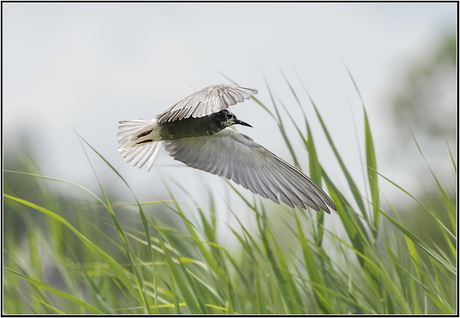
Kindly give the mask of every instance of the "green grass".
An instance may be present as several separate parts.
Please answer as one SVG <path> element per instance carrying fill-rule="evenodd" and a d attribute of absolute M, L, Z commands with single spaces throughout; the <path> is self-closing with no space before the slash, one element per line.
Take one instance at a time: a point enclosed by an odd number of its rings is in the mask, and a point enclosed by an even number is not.
<path fill-rule="evenodd" d="M 432 174 L 441 202 L 436 208 L 420 199 L 379 173 L 370 122 L 363 104 L 364 131 L 359 134 L 365 145 L 367 189 L 358 189 L 355 180 L 363 177 L 351 175 L 334 143 L 323 116 L 303 85 L 304 92 L 296 92 L 283 74 L 304 117 L 295 120 L 281 101 L 276 101 L 269 85 L 271 105 L 255 98 L 255 102 L 270 114 L 289 150 L 295 165 L 305 162 L 307 153 L 310 177 L 328 191 L 338 209 L 336 216 L 280 206 L 275 210 L 260 198 L 247 199 L 242 189 L 229 182 L 227 187 L 245 203 L 245 211 L 224 211 L 236 219 L 238 226 L 230 226 L 216 215 L 215 202 L 220 199 L 209 196 L 209 203 L 202 207 L 195 202 L 179 202 L 176 198 L 181 194 L 170 191 L 170 197 L 163 201 L 139 202 L 128 184 L 106 159 L 81 137 L 86 149 L 96 154 L 119 178 L 133 196 L 133 202 L 117 202 L 115 193 L 106 193 L 103 180 L 97 179 L 101 193 L 95 193 L 78 184 L 40 174 L 30 158 L 22 156 L 24 171 L 5 170 L 4 210 L 4 314 L 96 314 L 100 313 L 121 314 L 371 314 L 456 314 L 456 239 L 456 205 L 441 182 Z M 389 182 L 417 204 L 421 214 L 430 219 L 440 237 L 431 240 L 421 236 L 400 220 L 402 213 L 379 190 L 381 182 Z M 319 161 L 310 122 L 318 121 L 327 140 L 346 180 L 345 189 L 340 189 Z M 69 186 L 77 196 L 64 199 L 50 189 L 49 182 Z M 9 182 L 13 178 L 27 179 L 30 186 L 24 191 Z M 324 227 L 324 217 L 340 219 L 337 229 Z M 238 218 L 243 212 L 254 217 L 256 226 L 250 226 Z M 313 107 L 316 118 L 306 118 L 306 107 Z M 218 243 L 232 240 L 236 242 L 232 250 Z M 293 125 L 297 135 L 289 136 L 285 125 Z M 218 233 L 226 226 L 230 237 L 223 238 Z M 176 219 L 175 224 L 160 216 L 168 213 Z M 44 267 L 53 269 L 55 279 L 51 280 Z M 452 174 L 456 173 L 456 163 L 452 154 Z M 306 93 L 307 102 L 301 102 L 300 93 Z M 289 120 L 281 117 L 282 111 L 287 112 Z M 190 215 L 199 215 L 198 221 Z"/>

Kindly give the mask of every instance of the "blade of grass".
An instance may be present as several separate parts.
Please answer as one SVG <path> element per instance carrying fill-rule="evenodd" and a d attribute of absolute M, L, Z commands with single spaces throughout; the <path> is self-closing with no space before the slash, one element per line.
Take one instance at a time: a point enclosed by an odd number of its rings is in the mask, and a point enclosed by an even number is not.
<path fill-rule="evenodd" d="M 61 179 L 31 173 L 15 171 L 7 170 L 2 170 L 5 172 L 12 173 L 20 175 L 24 175 L 33 177 L 38 178 L 64 183 L 74 186 L 88 193 L 89 194 L 105 207 L 106 207 L 105 203 L 95 194 L 86 188 L 76 183 Z"/>
<path fill-rule="evenodd" d="M 449 153 L 452 163 L 454 170 L 455 173 L 457 173 L 457 167 L 456 163 L 454 159 L 454 157 L 451 150 L 448 141 L 447 143 L 447 139 L 446 138 L 446 142 L 449 152 Z"/>
<path fill-rule="evenodd" d="M 379 187 L 378 183 L 377 166 L 376 158 L 373 140 L 371 132 L 368 118 L 367 113 L 365 109 L 363 104 L 364 117 L 365 121 L 365 145 L 367 166 L 367 170 L 369 186 L 371 194 L 372 202 L 373 217 L 372 221 L 371 231 L 375 240 L 377 240 L 379 229 L 380 214 L 378 211 L 380 207 Z"/>

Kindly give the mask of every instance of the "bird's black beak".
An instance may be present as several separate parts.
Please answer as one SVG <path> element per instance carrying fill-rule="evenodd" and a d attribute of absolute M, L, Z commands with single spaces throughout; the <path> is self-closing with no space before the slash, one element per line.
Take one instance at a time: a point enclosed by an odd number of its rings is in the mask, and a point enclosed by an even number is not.
<path fill-rule="evenodd" d="M 239 124 L 245 126 L 251 127 L 251 128 L 253 127 L 249 124 L 245 122 L 238 119 L 235 119 L 234 125 L 235 124 Z"/>

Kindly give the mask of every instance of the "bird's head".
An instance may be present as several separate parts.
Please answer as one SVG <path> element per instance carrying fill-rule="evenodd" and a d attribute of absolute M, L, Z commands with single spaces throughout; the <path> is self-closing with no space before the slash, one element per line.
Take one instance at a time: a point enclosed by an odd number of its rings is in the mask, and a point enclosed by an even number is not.
<path fill-rule="evenodd" d="M 238 124 L 250 127 L 252 128 L 253 127 L 249 124 L 236 118 L 236 116 L 231 112 L 227 110 L 223 110 L 219 112 L 214 114 L 216 119 L 220 124 L 223 128 L 225 128 L 235 124 Z"/>

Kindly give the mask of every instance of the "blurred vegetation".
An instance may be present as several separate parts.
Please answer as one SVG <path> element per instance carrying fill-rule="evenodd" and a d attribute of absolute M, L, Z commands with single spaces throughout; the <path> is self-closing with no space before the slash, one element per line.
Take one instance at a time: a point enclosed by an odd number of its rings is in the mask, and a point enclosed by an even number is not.
<path fill-rule="evenodd" d="M 421 58 L 414 61 L 408 61 L 408 70 L 402 71 L 408 73 L 400 79 L 401 84 L 392 98 L 394 125 L 391 133 L 394 137 L 392 147 L 397 147 L 401 150 L 392 153 L 400 153 L 416 162 L 423 158 L 417 147 L 413 147 L 414 143 L 413 136 L 416 136 L 418 142 L 428 147 L 424 149 L 424 155 L 430 158 L 431 166 L 435 168 L 446 166 L 451 168 L 453 159 L 457 158 L 457 121 L 458 115 L 457 102 L 457 36 L 455 32 L 448 32 L 441 38 L 434 50 L 426 52 Z M 433 220 L 427 213 L 420 213 L 419 205 L 412 201 L 407 201 L 404 206 L 405 213 L 401 215 L 402 220 L 407 221 L 408 227 L 423 238 L 438 244 L 442 241 L 442 234 L 437 227 L 432 227 Z M 437 210 L 442 209 L 443 198 L 433 177 L 428 169 L 421 170 L 414 165 L 413 174 L 426 181 L 417 193 L 425 204 Z M 451 178 L 451 174 L 443 175 L 443 169 L 434 169 L 440 182 L 444 183 L 447 195 L 455 203 L 457 194 L 455 184 L 456 178 Z M 451 157 L 439 155 L 439 153 L 450 153 Z M 442 221 L 446 221 L 447 215 L 441 215 Z"/>
<path fill-rule="evenodd" d="M 336 148 L 326 122 L 300 79 L 304 91 L 295 91 L 285 76 L 304 118 L 292 118 L 281 102 L 274 101 L 272 88 L 267 84 L 272 102 L 253 99 L 272 117 L 296 164 L 308 156 L 309 168 L 308 174 L 318 184 L 327 190 L 338 208 L 334 229 L 324 227 L 324 213 L 278 206 L 275 219 L 265 200 L 255 196 L 250 200 L 240 194 L 243 189 L 228 182 L 229 187 L 245 204 L 244 211 L 233 211 L 230 206 L 224 213 L 232 215 L 237 221 L 238 226 L 230 226 L 218 217 L 212 194 L 206 207 L 194 202 L 183 204 L 176 199 L 180 193 L 171 191 L 167 201 L 138 202 L 134 192 L 132 202 L 117 202 L 118 194 L 99 180 L 100 192 L 94 193 L 80 185 L 42 175 L 34 162 L 33 147 L 24 149 L 25 153 L 5 152 L 4 191 L 4 314 L 95 314 L 99 313 L 122 314 L 362 314 L 453 314 L 457 313 L 456 292 L 457 257 L 456 198 L 439 181 L 431 191 L 436 199 L 428 200 L 426 194 L 416 195 L 400 187 L 379 174 L 370 121 L 363 105 L 362 114 L 364 129 L 360 135 L 365 146 L 367 189 L 358 189 L 355 182 L 360 176 L 351 175 Z M 317 158 L 314 136 L 308 123 L 317 119 L 326 137 L 346 179 L 345 189 L 339 189 Z M 407 213 L 380 196 L 379 185 L 388 181 L 408 196 L 418 212 L 417 222 L 423 214 L 432 221 L 428 224 L 413 226 L 413 221 L 406 218 Z M 84 149 L 96 153 L 119 177 L 127 192 L 131 191 L 125 179 L 87 142 Z M 252 216 L 257 226 L 252 230 L 237 218 L 243 213 Z M 294 125 L 298 134 L 290 137 L 286 132 L 285 125 Z M 307 119 L 304 112 L 305 107 L 313 107 L 316 117 Z M 230 251 L 221 243 L 233 239 L 236 246 Z M 452 174 L 456 173 L 456 160 L 450 160 Z M 63 191 L 51 190 L 50 184 L 59 184 Z M 219 230 L 223 225 L 228 229 L 226 236 Z M 191 214 L 200 216 L 197 223 Z"/>
<path fill-rule="evenodd" d="M 395 128 L 405 130 L 407 122 L 419 139 L 424 138 L 434 139 L 433 143 L 445 144 L 446 137 L 452 142 L 456 135 L 457 102 L 456 97 L 457 79 L 457 37 L 455 32 L 445 36 L 434 51 L 430 52 L 419 61 L 409 61 L 412 65 L 403 79 L 402 84 L 396 92 L 393 98 L 393 110 L 394 118 L 397 122 Z M 409 134 L 401 134 L 407 137 L 400 140 L 406 144 L 413 142 Z"/>

